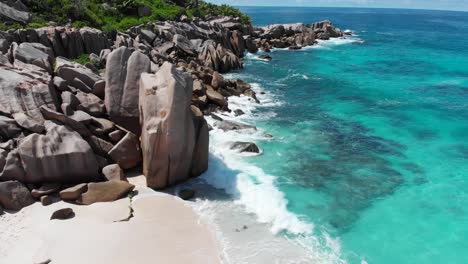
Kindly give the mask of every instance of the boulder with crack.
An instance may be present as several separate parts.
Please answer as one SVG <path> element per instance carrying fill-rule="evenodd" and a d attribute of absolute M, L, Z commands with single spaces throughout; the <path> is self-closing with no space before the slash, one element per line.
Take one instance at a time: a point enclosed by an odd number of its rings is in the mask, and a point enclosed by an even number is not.
<path fill-rule="evenodd" d="M 107 58 L 106 75 L 105 100 L 104 100 L 106 108 L 111 120 L 138 135 L 140 134 L 138 100 L 140 75 L 145 72 L 150 72 L 150 59 L 145 55 L 137 51 L 133 51 L 126 47 L 120 47 L 109 54 Z"/>

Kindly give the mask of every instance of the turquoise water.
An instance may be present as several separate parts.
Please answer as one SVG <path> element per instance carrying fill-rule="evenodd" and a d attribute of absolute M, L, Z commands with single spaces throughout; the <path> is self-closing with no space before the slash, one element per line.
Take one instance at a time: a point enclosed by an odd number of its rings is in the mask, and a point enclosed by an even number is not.
<path fill-rule="evenodd" d="M 358 36 L 353 43 L 333 43 L 298 51 L 274 50 L 272 62 L 263 62 L 249 55 L 245 62 L 245 69 L 234 75 L 268 90 L 281 103 L 255 110 L 257 116 L 276 114 L 255 123 L 259 127 L 275 136 L 275 140 L 258 142 L 264 155 L 244 159 L 276 177 L 274 183 L 285 196 L 288 210 L 315 227 L 310 230 L 322 243 L 326 243 L 328 235 L 339 244 L 340 257 L 348 263 L 376 263 L 381 264 L 410 263 L 468 263 L 468 13 L 455 12 L 332 8 L 264 8 L 245 7 L 241 9 L 251 16 L 256 26 L 273 23 L 310 22 L 329 18 L 340 28 L 354 30 Z"/>

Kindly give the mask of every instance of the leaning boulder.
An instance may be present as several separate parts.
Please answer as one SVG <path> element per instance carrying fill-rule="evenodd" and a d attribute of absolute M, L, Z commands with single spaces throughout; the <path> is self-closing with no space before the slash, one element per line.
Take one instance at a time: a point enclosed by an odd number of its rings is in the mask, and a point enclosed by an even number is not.
<path fill-rule="evenodd" d="M 17 181 L 8 181 L 4 182 L 0 182 L 0 206 L 8 210 L 12 210 L 16 211 L 20 210 L 24 207 L 31 205 L 35 202 L 28 189 L 28 188 L 21 183 Z"/>
<path fill-rule="evenodd" d="M 147 179 L 148 186 L 160 189 L 198 175 L 192 175 L 192 170 L 197 137 L 191 109 L 192 85 L 192 78 L 187 74 L 175 69 L 175 65 L 165 62 L 156 74 L 142 74 L 140 86 L 140 119 L 142 127 L 141 144 L 143 155 L 143 173 Z M 205 134 L 207 130 L 199 130 Z M 198 149 L 205 149 L 203 146 Z"/>
<path fill-rule="evenodd" d="M 47 135 L 32 134 L 25 138 L 18 147 L 18 151 L 26 173 L 26 176 L 23 182 L 30 183 L 41 183 L 45 182 L 66 183 L 70 183 L 87 182 L 95 179 L 99 176 L 98 171 L 98 164 L 90 145 L 77 133 L 64 126 L 57 125 L 47 120 L 46 125 Z"/>
<path fill-rule="evenodd" d="M 105 97 L 105 105 L 109 115 L 113 121 L 122 126 L 139 135 L 140 131 L 139 122 L 138 100 L 140 75 L 144 72 L 149 72 L 151 65 L 150 59 L 145 55 L 137 51 L 134 52 L 130 49 L 126 47 L 120 47 L 109 54 L 107 58 L 107 62 L 105 80 L 106 78 Z"/>

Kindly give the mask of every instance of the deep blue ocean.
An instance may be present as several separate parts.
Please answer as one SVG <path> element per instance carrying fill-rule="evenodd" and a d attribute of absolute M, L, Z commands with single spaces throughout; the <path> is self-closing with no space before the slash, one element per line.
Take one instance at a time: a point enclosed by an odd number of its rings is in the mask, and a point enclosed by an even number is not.
<path fill-rule="evenodd" d="M 231 78 L 242 78 L 267 93 L 267 103 L 250 111 L 244 121 L 254 123 L 264 132 L 272 134 L 275 138 L 255 140 L 262 150 L 262 155 L 242 158 L 243 162 L 258 168 L 272 179 L 271 183 L 282 198 L 288 214 L 273 216 L 275 209 L 263 213 L 260 208 L 270 208 L 269 202 L 257 205 L 260 218 L 271 223 L 278 234 L 290 237 L 311 237 L 317 243 L 338 255 L 340 262 L 351 263 L 403 264 L 468 263 L 468 13 L 441 11 L 381 9 L 330 8 L 240 7 L 243 11 L 252 17 L 254 25 L 261 26 L 276 23 L 311 22 L 329 19 L 339 28 L 353 30 L 357 35 L 347 40 L 336 40 L 298 51 L 273 50 L 271 63 L 259 60 L 253 54 L 245 58 L 245 69 L 227 76 Z M 245 198 L 248 203 L 268 195 L 268 190 L 260 191 L 261 186 L 270 186 L 254 171 L 247 176 L 258 189 L 252 189 L 254 198 Z M 238 183 L 238 189 L 245 188 Z"/>

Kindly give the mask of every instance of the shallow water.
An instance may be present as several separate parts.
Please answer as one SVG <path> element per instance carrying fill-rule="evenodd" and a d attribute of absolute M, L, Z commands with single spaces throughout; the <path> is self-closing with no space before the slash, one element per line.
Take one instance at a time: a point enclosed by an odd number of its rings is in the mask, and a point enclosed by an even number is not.
<path fill-rule="evenodd" d="M 211 133 L 211 152 L 222 164 L 216 168 L 229 168 L 230 173 L 208 172 L 203 179 L 216 187 L 225 189 L 235 203 L 241 205 L 261 223 L 266 223 L 273 233 L 303 243 L 323 263 L 468 263 L 468 63 L 468 13 L 435 11 L 332 8 L 246 8 L 241 9 L 252 16 L 255 24 L 262 25 L 274 23 L 310 22 L 330 18 L 339 28 L 355 30 L 357 36 L 347 40 L 335 40 L 299 51 L 273 50 L 271 63 L 262 61 L 250 54 L 246 58 L 244 71 L 228 74 L 227 78 L 241 78 L 253 84 L 256 90 L 267 92 L 261 96 L 262 105 L 256 106 L 245 98 L 230 98 L 231 109 L 242 108 L 247 114 L 240 120 L 256 124 L 260 130 L 241 134 L 234 132 L 226 134 L 216 130 Z M 263 151 L 259 156 L 242 157 L 225 149 L 228 140 L 255 141 Z M 274 139 L 264 138 L 264 133 L 272 134 Z"/>

